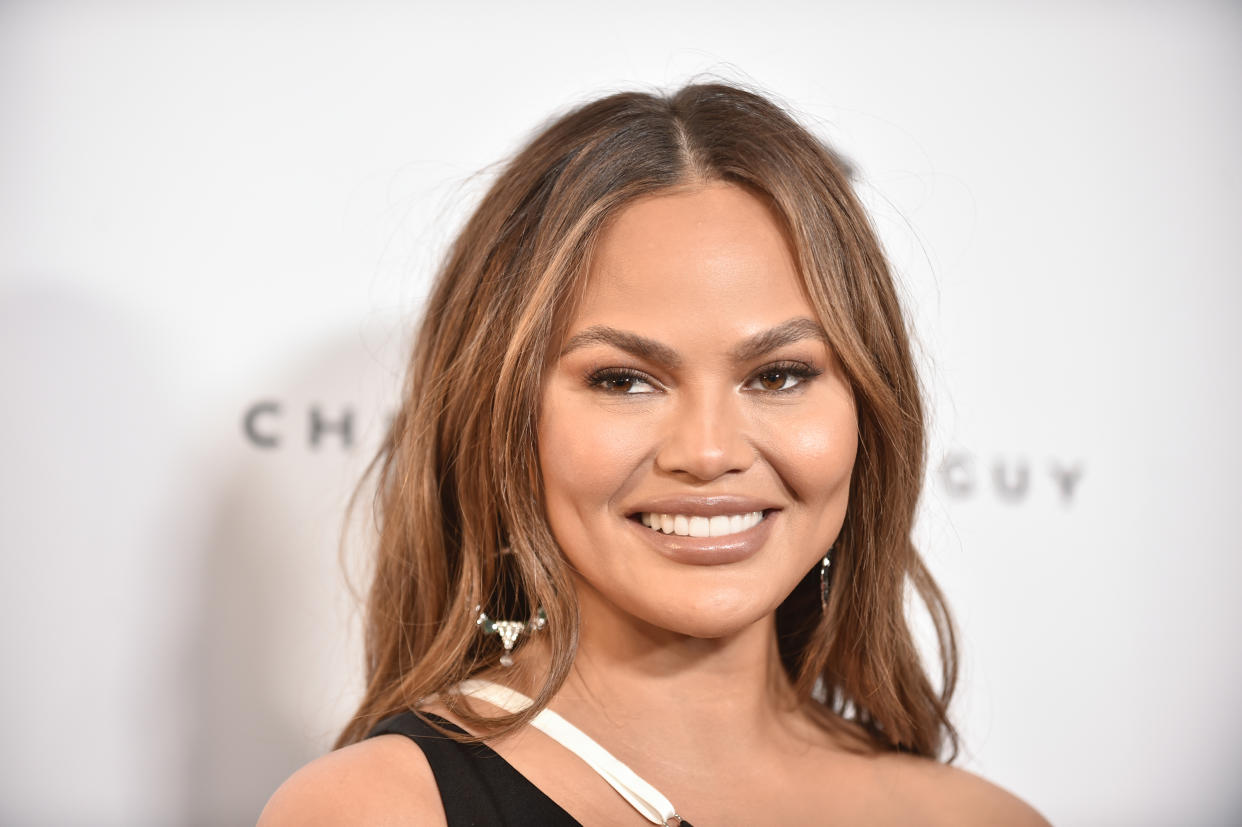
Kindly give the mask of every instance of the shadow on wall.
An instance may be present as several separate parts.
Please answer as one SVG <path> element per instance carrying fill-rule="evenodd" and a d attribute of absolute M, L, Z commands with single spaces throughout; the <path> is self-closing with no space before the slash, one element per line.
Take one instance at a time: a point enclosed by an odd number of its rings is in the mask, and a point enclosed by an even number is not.
<path fill-rule="evenodd" d="M 156 825 L 253 823 L 268 796 L 295 768 L 327 750 L 351 709 L 361 678 L 360 648 L 349 632 L 356 619 L 338 562 L 338 537 L 345 499 L 369 457 L 400 380 L 403 343 L 389 333 L 340 335 L 268 379 L 239 378 L 223 394 L 198 378 L 222 360 L 164 318 L 139 318 L 114 300 L 54 279 L 31 279 L 0 292 L 0 369 L 6 402 L 0 409 L 0 621 L 6 630 L 0 641 L 6 679 L 0 685 L 0 725 L 5 733 L 0 790 L 0 824 Z M 264 396 L 284 400 L 286 418 L 264 422 L 287 432 L 279 446 L 262 450 L 244 437 L 240 420 L 246 407 Z M 352 450 L 332 431 L 313 449 L 305 439 L 305 410 L 346 405 L 356 408 Z"/>
<path fill-rule="evenodd" d="M 0 520 L 4 552 L 0 559 L 0 622 L 5 630 L 0 649 L 6 679 L 0 687 L 0 725 L 4 732 L 4 770 L 0 775 L 0 822 L 8 824 L 168 824 L 181 816 L 185 789 L 182 768 L 192 708 L 186 700 L 186 676 L 178 667 L 189 623 L 190 579 L 196 556 L 196 499 L 187 496 L 179 407 L 176 400 L 175 348 L 159 348 L 160 331 L 113 302 L 51 276 L 37 276 L 7 288 L 0 297 L 0 365 L 5 403 L 0 410 Z"/>
<path fill-rule="evenodd" d="M 327 751 L 360 694 L 362 661 L 355 604 L 347 589 L 339 558 L 339 534 L 347 498 L 379 441 L 388 410 L 399 389 L 404 340 L 394 333 L 370 337 L 385 343 L 372 346 L 360 330 L 331 342 L 262 387 L 241 388 L 215 415 L 211 455 L 202 461 L 219 464 L 213 512 L 206 530 L 197 623 L 187 662 L 195 717 L 187 765 L 188 815 L 193 824 L 252 823 L 275 788 L 299 766 Z M 269 443 L 262 447 L 244 435 L 243 416 L 260 399 L 276 402 L 262 424 Z M 313 445 L 308 437 L 312 409 L 333 422 Z M 339 426 L 350 408 L 349 434 Z"/>

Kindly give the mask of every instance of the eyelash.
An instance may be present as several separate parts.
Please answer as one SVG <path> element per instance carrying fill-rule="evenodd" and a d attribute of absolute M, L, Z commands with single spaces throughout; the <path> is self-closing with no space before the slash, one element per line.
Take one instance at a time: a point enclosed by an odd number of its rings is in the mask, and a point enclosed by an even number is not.
<path fill-rule="evenodd" d="M 789 394 L 801 389 L 806 382 L 820 375 L 822 371 L 800 362 L 787 362 L 772 363 L 756 371 L 747 382 L 747 386 L 766 374 L 783 374 L 794 377 L 797 381 L 792 387 L 773 389 L 758 389 L 759 393 L 775 395 Z M 656 381 L 646 373 L 631 368 L 606 368 L 588 373 L 586 380 L 587 384 L 604 392 L 615 395 L 630 395 L 629 391 L 605 387 L 605 383 L 609 382 L 629 380 L 641 381 L 653 386 L 657 385 Z"/>
<path fill-rule="evenodd" d="M 761 392 L 772 394 L 786 394 L 802 389 L 807 382 L 821 375 L 822 371 L 800 362 L 784 361 L 765 366 L 752 375 L 751 382 L 766 374 L 785 374 L 793 377 L 798 381 L 792 387 L 773 390 L 764 388 Z"/>

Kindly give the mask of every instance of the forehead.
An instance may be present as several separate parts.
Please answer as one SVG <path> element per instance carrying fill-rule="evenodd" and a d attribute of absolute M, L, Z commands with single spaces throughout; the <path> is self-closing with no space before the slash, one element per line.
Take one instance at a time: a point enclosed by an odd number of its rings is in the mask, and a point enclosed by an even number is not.
<path fill-rule="evenodd" d="M 568 332 L 602 322 L 634 329 L 664 327 L 672 334 L 690 324 L 714 335 L 742 336 L 795 316 L 815 316 L 803 290 L 789 240 L 769 205 L 738 184 L 716 183 L 702 187 L 646 197 L 623 208 L 604 229 L 594 252 L 582 298 Z"/>

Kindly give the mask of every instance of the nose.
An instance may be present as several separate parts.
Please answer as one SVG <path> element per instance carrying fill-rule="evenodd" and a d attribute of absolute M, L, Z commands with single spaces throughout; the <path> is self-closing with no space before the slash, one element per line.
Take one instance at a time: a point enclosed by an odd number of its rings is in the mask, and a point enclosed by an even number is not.
<path fill-rule="evenodd" d="M 662 437 L 655 459 L 656 468 L 670 473 L 687 475 L 703 482 L 714 480 L 728 473 L 745 471 L 755 459 L 756 449 L 747 436 L 739 400 L 732 398 L 735 394 L 727 391 L 720 394 L 705 392 L 683 394 L 671 411 L 664 425 Z"/>

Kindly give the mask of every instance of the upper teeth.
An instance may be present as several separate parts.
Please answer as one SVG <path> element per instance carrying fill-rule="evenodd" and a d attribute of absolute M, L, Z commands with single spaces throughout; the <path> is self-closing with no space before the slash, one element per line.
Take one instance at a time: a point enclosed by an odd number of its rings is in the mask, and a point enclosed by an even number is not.
<path fill-rule="evenodd" d="M 763 512 L 755 511 L 747 513 L 731 515 L 718 515 L 710 517 L 646 512 L 641 513 L 640 520 L 644 525 L 667 534 L 695 537 L 717 537 L 738 533 L 758 524 L 763 518 Z"/>

